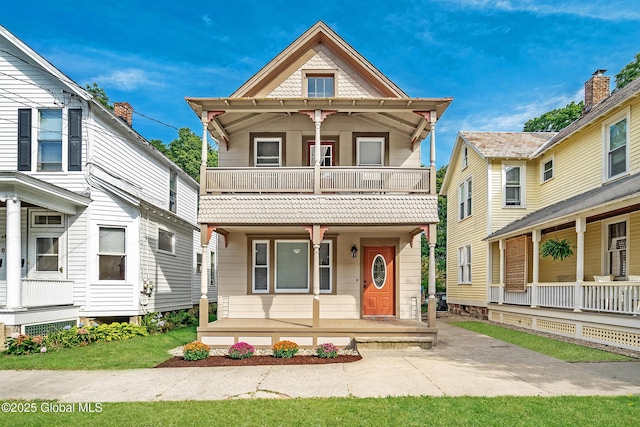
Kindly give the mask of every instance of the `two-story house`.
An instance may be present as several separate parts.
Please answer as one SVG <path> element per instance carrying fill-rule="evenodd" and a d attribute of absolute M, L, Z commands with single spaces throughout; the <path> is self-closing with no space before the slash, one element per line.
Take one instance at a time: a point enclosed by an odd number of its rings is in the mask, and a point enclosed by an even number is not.
<path fill-rule="evenodd" d="M 410 98 L 324 23 L 319 21 L 227 98 L 187 98 L 187 102 L 202 121 L 205 141 L 209 134 L 220 144 L 219 167 L 202 170 L 199 218 L 205 242 L 213 231 L 219 236 L 218 321 L 209 324 L 202 318 L 197 333 L 202 342 L 223 347 L 242 340 L 263 347 L 287 338 L 307 347 L 328 341 L 345 346 L 358 339 L 433 338 L 435 331 L 435 285 L 431 291 L 430 325 L 421 322 L 420 233 L 427 229 L 435 245 L 435 224 L 438 220 L 435 187 L 435 124 L 450 103 L 452 98 Z M 421 168 L 420 143 L 430 133 L 431 166 Z M 205 288 L 202 301 L 207 304 Z"/>
<path fill-rule="evenodd" d="M 84 319 L 103 318 L 130 318 L 149 312 L 191 307 L 200 299 L 200 268 L 202 253 L 197 217 L 198 183 L 153 147 L 131 127 L 133 110 L 127 103 L 117 103 L 113 113 L 94 100 L 90 94 L 4 28 L 0 26 L 0 322 L 10 331 L 37 334 Z"/>
<path fill-rule="evenodd" d="M 465 312 L 491 320 L 637 350 L 640 346 L 640 329 L 637 318 L 640 310 L 640 173 L 640 78 L 610 95 L 610 78 L 599 69 L 585 85 L 585 110 L 582 117 L 558 133 L 517 133 L 459 132 L 443 185 L 442 194 L 449 195 L 447 258 L 447 293 L 450 309 L 457 313 Z M 558 248 L 563 240 L 574 254 L 562 260 L 541 256 L 543 247 Z"/>

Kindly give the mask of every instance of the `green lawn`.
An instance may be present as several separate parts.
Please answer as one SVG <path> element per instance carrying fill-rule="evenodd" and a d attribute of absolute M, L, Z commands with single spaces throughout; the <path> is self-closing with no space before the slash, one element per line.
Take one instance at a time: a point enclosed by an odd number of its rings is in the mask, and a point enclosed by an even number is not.
<path fill-rule="evenodd" d="M 0 426 L 26 425 L 33 426 L 197 426 L 350 426 L 483 426 L 542 426 L 546 427 L 565 426 L 636 426 L 640 417 L 640 396 L 594 397 L 563 397 L 399 397 L 379 399 L 359 399 L 355 398 L 209 401 L 122 403 L 106 403 L 101 405 L 101 413 L 81 412 L 79 404 L 66 404 L 50 402 L 27 402 L 36 408 L 36 413 L 0 413 Z M 61 406 L 74 411 L 67 413 L 42 412 L 57 406 Z M 97 410 L 95 402 L 90 408 Z"/>
<path fill-rule="evenodd" d="M 196 326 L 172 330 L 167 333 L 105 343 L 97 343 L 84 347 L 71 348 L 48 352 L 44 354 L 37 354 L 18 356 L 0 354 L 0 369 L 50 369 L 54 370 L 103 369 L 121 369 L 150 368 L 170 358 L 167 350 L 183 345 L 196 339 Z"/>
<path fill-rule="evenodd" d="M 636 360 L 631 358 L 617 354 L 577 345 L 544 337 L 481 322 L 469 321 L 464 322 L 450 322 L 450 324 L 495 338 L 562 360 L 569 362 L 624 361 Z"/>

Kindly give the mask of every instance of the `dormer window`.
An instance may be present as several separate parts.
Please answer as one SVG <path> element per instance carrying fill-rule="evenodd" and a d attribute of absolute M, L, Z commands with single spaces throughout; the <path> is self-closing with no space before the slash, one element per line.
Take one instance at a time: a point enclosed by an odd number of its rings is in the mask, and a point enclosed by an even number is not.
<path fill-rule="evenodd" d="M 309 98 L 331 98 L 335 96 L 336 90 L 335 91 L 336 73 L 333 71 L 308 71 L 303 73 L 303 81 L 305 96 Z"/>

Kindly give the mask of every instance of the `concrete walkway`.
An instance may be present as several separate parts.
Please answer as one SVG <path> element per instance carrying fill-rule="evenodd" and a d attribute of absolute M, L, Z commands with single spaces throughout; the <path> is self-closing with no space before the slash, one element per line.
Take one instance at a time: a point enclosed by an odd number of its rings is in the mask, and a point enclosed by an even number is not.
<path fill-rule="evenodd" d="M 144 369 L 117 371 L 0 371 L 0 399 L 57 399 L 63 402 L 164 401 L 183 400 L 216 400 L 241 398 L 373 397 L 410 395 L 449 396 L 493 396 L 615 395 L 640 394 L 640 362 L 568 363 L 491 338 L 440 322 L 438 345 L 430 350 L 361 350 L 362 360 L 354 363 L 321 365 Z"/>

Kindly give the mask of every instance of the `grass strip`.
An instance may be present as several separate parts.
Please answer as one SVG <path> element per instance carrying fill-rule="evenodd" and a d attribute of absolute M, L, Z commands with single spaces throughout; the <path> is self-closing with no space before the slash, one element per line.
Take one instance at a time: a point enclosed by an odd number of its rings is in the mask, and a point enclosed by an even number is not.
<path fill-rule="evenodd" d="M 49 370 L 85 370 L 150 368 L 170 358 L 167 350 L 183 345 L 196 339 L 196 326 L 171 330 L 166 333 L 104 343 L 96 343 L 83 347 L 62 349 L 41 354 L 36 354 L 16 356 L 0 354 L 0 369 L 11 369 L 30 370 L 34 369 Z"/>
<path fill-rule="evenodd" d="M 560 427 L 571 426 L 636 426 L 640 415 L 640 396 L 588 397 L 565 396 L 559 397 L 537 397 L 425 397 L 355 398 L 256 400 L 110 403 L 100 404 L 100 412 L 87 412 L 87 408 L 97 410 L 96 403 L 81 408 L 79 403 L 41 402 L 28 402 L 37 411 L 28 413 L 4 411 L 0 416 L 0 425 L 59 426 L 181 426 L 196 425 L 219 426 L 367 426 L 503 426 L 507 427 L 528 426 Z M 54 411 L 56 406 L 65 410 Z"/>
<path fill-rule="evenodd" d="M 631 361 L 636 359 L 614 353 L 596 349 L 524 332 L 476 321 L 467 321 L 463 322 L 449 322 L 449 324 L 495 338 L 507 342 L 568 362 L 590 362 L 613 361 Z"/>

